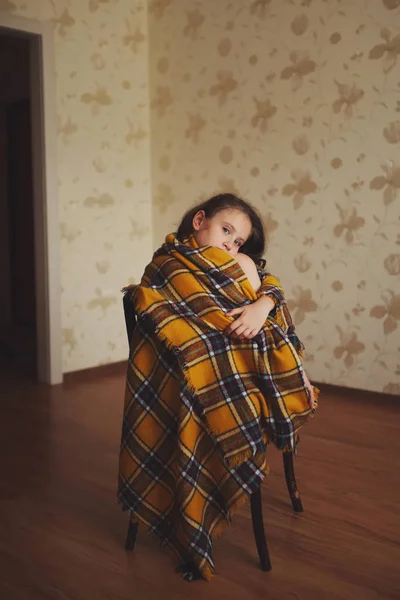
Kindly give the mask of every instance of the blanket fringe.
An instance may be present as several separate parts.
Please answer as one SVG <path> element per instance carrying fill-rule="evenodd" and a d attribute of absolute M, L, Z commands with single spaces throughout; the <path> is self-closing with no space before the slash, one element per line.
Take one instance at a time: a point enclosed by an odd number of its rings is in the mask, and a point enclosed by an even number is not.
<path fill-rule="evenodd" d="M 229 521 L 223 516 L 222 516 L 210 535 L 213 545 L 225 531 L 229 525 L 231 525 L 232 518 L 245 503 L 249 501 L 250 495 L 243 491 L 241 494 L 232 505 L 229 510 L 229 515 L 230 519 Z M 208 582 L 215 576 L 215 569 L 210 566 L 208 562 L 204 566 L 200 565 L 197 565 L 204 579 Z M 266 460 L 262 467 L 259 468 L 263 471 L 265 477 L 269 475 L 270 470 Z M 261 487 L 264 480 L 260 484 Z"/>

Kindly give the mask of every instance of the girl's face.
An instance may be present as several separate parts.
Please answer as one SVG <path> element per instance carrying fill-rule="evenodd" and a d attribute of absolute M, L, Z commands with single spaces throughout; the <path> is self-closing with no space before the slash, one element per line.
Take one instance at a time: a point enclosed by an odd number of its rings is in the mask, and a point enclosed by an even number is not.
<path fill-rule="evenodd" d="M 232 208 L 227 208 L 220 211 L 211 218 L 206 217 L 204 211 L 200 211 L 193 217 L 193 229 L 196 240 L 200 247 L 205 246 L 213 246 L 225 251 L 234 256 L 237 254 L 241 246 L 246 242 L 250 235 L 252 230 L 251 222 L 248 216 L 239 210 Z"/>

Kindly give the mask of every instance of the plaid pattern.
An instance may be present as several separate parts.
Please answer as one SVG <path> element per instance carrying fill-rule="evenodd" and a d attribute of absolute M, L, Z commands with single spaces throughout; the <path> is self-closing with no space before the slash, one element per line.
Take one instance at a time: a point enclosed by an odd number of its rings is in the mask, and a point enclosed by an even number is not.
<path fill-rule="evenodd" d="M 182 244 L 171 233 L 146 269 L 140 285 L 132 288 L 132 299 L 139 318 L 133 334 L 127 376 L 119 471 L 119 502 L 183 560 L 192 559 L 207 580 L 213 574 L 212 542 L 230 521 L 232 512 L 261 484 L 266 472 L 266 444 L 271 441 L 280 449 L 295 449 L 299 429 L 311 414 L 300 358 L 303 348 L 296 336 L 279 281 L 267 274 L 263 274 L 261 290 L 256 294 L 236 261 L 225 252 L 211 247 L 199 248 L 193 237 Z M 228 310 L 253 301 L 262 293 L 272 295 L 276 306 L 261 332 L 254 339 L 242 341 L 227 337 L 223 332 L 233 319 L 225 315 Z"/>

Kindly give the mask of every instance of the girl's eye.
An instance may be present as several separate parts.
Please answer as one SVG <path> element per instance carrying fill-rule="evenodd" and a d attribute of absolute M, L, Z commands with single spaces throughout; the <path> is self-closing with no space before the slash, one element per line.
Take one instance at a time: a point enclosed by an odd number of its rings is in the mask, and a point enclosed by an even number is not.
<path fill-rule="evenodd" d="M 235 240 L 234 244 L 235 243 L 239 248 L 241 245 L 241 244 L 239 240 Z"/>
<path fill-rule="evenodd" d="M 223 229 L 224 233 L 229 234 L 230 232 L 228 228 L 224 226 L 223 225 Z"/>

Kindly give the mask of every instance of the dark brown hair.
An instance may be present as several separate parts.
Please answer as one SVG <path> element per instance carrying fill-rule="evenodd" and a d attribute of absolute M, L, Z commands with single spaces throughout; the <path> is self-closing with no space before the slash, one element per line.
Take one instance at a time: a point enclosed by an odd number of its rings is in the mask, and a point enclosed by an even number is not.
<path fill-rule="evenodd" d="M 262 258 L 265 251 L 266 242 L 266 238 L 263 225 L 260 216 L 254 207 L 246 201 L 233 194 L 226 193 L 214 196 L 206 201 L 200 203 L 187 211 L 183 217 L 176 234 L 177 239 L 182 242 L 190 236 L 193 232 L 193 219 L 197 212 L 204 211 L 206 218 L 211 218 L 221 211 L 228 208 L 239 210 L 250 219 L 252 229 L 249 237 L 241 247 L 239 251 L 251 257 L 255 263 L 264 268 L 265 262 Z"/>

